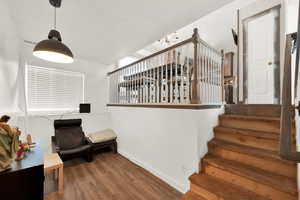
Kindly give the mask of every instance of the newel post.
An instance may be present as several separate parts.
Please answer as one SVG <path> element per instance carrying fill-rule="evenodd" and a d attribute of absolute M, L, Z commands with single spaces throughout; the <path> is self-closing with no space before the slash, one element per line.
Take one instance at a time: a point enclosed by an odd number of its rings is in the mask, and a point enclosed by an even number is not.
<path fill-rule="evenodd" d="M 200 104 L 200 100 L 198 78 L 198 53 L 199 55 L 198 48 L 200 40 L 200 39 L 197 27 L 196 29 L 195 27 L 194 32 L 192 37 L 193 41 L 194 49 L 193 68 L 193 73 L 192 90 L 192 94 L 191 103 L 194 104 Z"/>

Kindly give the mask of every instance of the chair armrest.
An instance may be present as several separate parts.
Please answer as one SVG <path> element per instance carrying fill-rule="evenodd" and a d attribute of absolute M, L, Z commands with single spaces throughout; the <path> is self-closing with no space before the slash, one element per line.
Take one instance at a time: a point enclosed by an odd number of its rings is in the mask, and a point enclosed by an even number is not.
<path fill-rule="evenodd" d="M 92 145 L 94 143 L 87 137 L 85 137 L 86 143 Z"/>
<path fill-rule="evenodd" d="M 58 145 L 57 147 L 56 140 L 55 135 L 54 137 L 53 135 L 51 138 L 52 150 L 53 153 L 59 153 L 60 151 L 60 149 Z"/>

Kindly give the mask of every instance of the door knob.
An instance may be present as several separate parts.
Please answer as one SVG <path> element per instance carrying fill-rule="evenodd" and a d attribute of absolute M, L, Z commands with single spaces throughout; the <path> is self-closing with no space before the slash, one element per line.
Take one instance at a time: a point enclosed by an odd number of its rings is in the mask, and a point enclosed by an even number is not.
<path fill-rule="evenodd" d="M 268 65 L 272 65 L 274 63 L 270 61 L 269 63 L 268 61 Z"/>

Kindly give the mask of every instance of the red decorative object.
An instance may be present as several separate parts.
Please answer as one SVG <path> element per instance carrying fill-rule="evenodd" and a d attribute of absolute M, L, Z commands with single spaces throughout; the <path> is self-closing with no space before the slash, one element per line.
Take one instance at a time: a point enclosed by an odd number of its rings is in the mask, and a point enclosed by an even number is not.
<path fill-rule="evenodd" d="M 18 160 L 16 161 L 21 160 L 24 158 L 25 154 L 25 145 L 24 144 L 20 144 L 19 146 L 19 150 L 16 152 L 16 156 L 15 160 Z"/>

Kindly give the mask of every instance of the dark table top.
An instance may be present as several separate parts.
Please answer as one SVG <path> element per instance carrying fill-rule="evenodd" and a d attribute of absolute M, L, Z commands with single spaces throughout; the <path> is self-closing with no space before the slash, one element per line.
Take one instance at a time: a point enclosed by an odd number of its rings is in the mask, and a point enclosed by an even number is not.
<path fill-rule="evenodd" d="M 26 156 L 22 160 L 18 161 L 13 161 L 11 169 L 1 172 L 0 171 L 0 176 L 4 174 L 6 174 L 18 171 L 23 170 L 30 168 L 39 166 L 44 165 L 43 157 L 43 153 L 41 149 L 41 144 L 40 140 L 34 140 L 34 141 L 36 144 L 34 148 L 33 148 L 28 152 L 26 152 Z"/>

